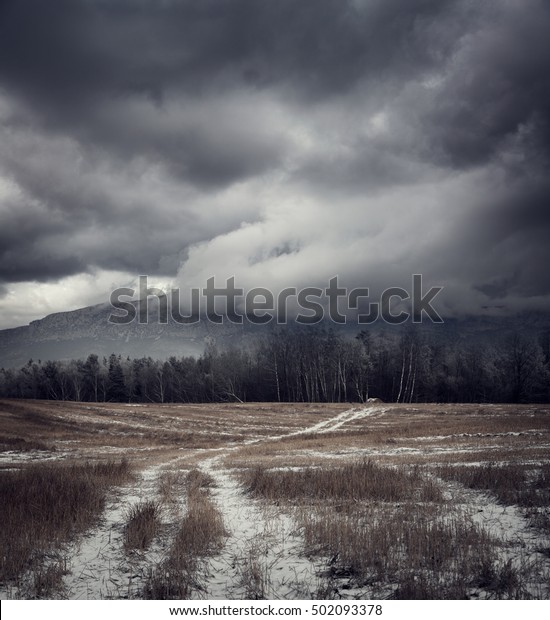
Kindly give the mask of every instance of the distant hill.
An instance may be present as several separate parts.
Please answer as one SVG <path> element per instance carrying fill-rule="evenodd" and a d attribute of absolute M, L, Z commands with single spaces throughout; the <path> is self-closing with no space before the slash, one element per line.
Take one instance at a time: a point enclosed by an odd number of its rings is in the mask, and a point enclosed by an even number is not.
<path fill-rule="evenodd" d="M 203 319 L 195 324 L 183 325 L 170 321 L 167 325 L 160 324 L 153 312 L 149 324 L 140 324 L 136 321 L 126 325 L 118 325 L 107 322 L 113 310 L 110 304 L 105 303 L 72 311 L 56 313 L 39 320 L 32 321 L 29 325 L 0 331 L 0 367 L 17 367 L 26 363 L 29 359 L 58 360 L 85 358 L 92 352 L 105 357 L 113 352 L 124 356 L 137 357 L 148 356 L 159 359 L 175 356 L 200 356 L 209 342 L 214 343 L 220 348 L 231 346 L 250 345 L 272 330 L 271 323 L 265 326 L 253 325 L 245 321 L 243 325 L 236 325 L 225 321 L 222 326 Z M 482 343 L 501 339 L 513 332 L 536 336 L 550 329 L 550 313 L 525 313 L 520 315 L 499 317 L 485 316 L 468 317 L 463 319 L 448 319 L 441 325 L 425 323 L 420 326 L 421 331 L 432 337 L 444 341 L 478 341 Z M 375 325 L 361 325 L 351 322 L 344 326 L 335 325 L 327 321 L 323 324 L 352 338 L 364 328 L 370 331 L 398 334 L 411 327 L 409 322 L 395 327 L 378 321 Z M 288 329 L 296 329 L 295 324 L 291 324 Z"/>
<path fill-rule="evenodd" d="M 215 340 L 224 345 L 241 340 L 243 327 L 233 325 L 215 325 L 205 320 L 185 326 L 172 322 L 163 326 L 154 320 L 144 325 L 135 321 L 127 325 L 118 325 L 107 322 L 113 310 L 109 304 L 101 304 L 71 311 L 52 314 L 42 319 L 33 321 L 27 326 L 0 330 L 0 366 L 7 367 L 20 366 L 30 359 L 53 360 L 84 358 L 90 354 L 107 355 L 114 352 L 133 357 L 150 356 L 154 358 L 165 358 L 173 355 L 198 356 L 203 352 L 207 342 Z"/>

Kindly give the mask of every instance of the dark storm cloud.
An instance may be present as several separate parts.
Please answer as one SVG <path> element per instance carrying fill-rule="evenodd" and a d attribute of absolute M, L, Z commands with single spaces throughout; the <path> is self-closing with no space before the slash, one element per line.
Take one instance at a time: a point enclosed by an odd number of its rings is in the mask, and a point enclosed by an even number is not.
<path fill-rule="evenodd" d="M 495 263 L 495 268 L 501 272 L 500 281 L 484 283 L 480 286 L 490 287 L 486 291 L 489 297 L 494 296 L 497 291 L 503 298 L 505 293 L 513 293 L 525 297 L 532 297 L 550 294 L 550 275 L 548 268 L 550 261 L 550 246 L 548 242 L 550 230 L 550 211 L 549 207 L 550 183 L 544 171 L 538 179 L 531 177 L 509 186 L 506 195 L 502 195 L 500 205 L 493 204 L 478 220 L 481 232 L 481 241 L 480 248 L 499 248 L 500 264 Z M 498 292 L 494 285 L 501 288 Z M 482 251 L 479 259 L 483 258 Z"/>
<path fill-rule="evenodd" d="M 480 24 L 476 31 L 467 34 L 461 49 L 449 65 L 451 80 L 426 108 L 423 115 L 423 124 L 428 128 L 442 158 L 447 159 L 450 165 L 461 166 L 474 165 L 484 162 L 502 148 L 503 142 L 529 124 L 536 140 L 547 157 L 550 143 L 548 111 L 550 107 L 550 4 L 540 1 L 531 2 L 503 4 L 502 12 L 497 11 L 490 22 Z"/>
<path fill-rule="evenodd" d="M 235 131 L 230 144 L 211 138 L 220 128 L 224 117 L 210 119 L 214 129 L 205 136 L 204 132 L 176 126 L 161 128 L 135 123 L 129 128 L 121 115 L 105 113 L 105 107 L 115 106 L 115 112 L 130 99 L 144 97 L 160 107 L 170 97 L 224 97 L 228 90 L 276 88 L 304 103 L 298 114 L 307 114 L 307 105 L 314 105 L 322 98 L 342 95 L 362 83 L 389 95 L 408 76 L 430 69 L 452 50 L 455 43 L 456 2 L 418 0 L 405 3 L 382 0 L 360 3 L 327 0 L 300 3 L 257 0 L 158 2 L 55 0 L 45 3 L 30 0 L 6 1 L 0 9 L 0 75 L 4 84 L 23 99 L 44 126 L 70 132 L 87 145 L 99 142 L 122 156 L 141 153 L 166 159 L 174 172 L 198 184 L 222 184 L 257 174 L 280 164 L 281 148 L 276 144 L 250 144 L 250 134 L 257 128 L 243 121 L 240 136 Z"/>
<path fill-rule="evenodd" d="M 454 282 L 459 295 L 472 294 L 471 303 L 550 294 L 550 280 L 541 265 L 547 261 L 549 183 L 544 180 L 550 154 L 550 5 L 542 0 L 483 2 L 448 0 L 278 0 L 157 0 L 5 0 L 0 3 L 0 178 L 7 179 L 4 199 L 0 182 L 0 281 L 51 280 L 100 268 L 174 276 L 182 261 L 185 278 L 217 271 L 219 265 L 254 266 L 254 275 L 283 282 L 284 274 L 344 272 L 350 276 L 376 268 L 379 282 L 417 268 L 444 282 Z M 300 252 L 276 251 L 299 246 Z"/>
<path fill-rule="evenodd" d="M 160 101 L 165 91 L 173 89 L 193 92 L 218 88 L 218 83 L 241 81 L 260 86 L 289 81 L 301 87 L 306 97 L 314 97 L 348 88 L 368 75 L 372 80 L 386 79 L 389 72 L 395 80 L 423 66 L 434 65 L 454 44 L 452 22 L 458 2 L 451 0 L 430 0 L 346 2 L 335 0 L 304 2 L 257 0 L 212 0 L 171 2 L 120 0 L 92 1 L 56 0 L 46 3 L 30 0 L 9 0 L 2 3 L 0 17 L 1 71 L 14 87 L 35 94 L 56 105 L 78 102 L 84 107 L 87 99 L 143 92 Z M 447 25 L 444 29 L 436 23 L 441 17 Z"/>
<path fill-rule="evenodd" d="M 65 245 L 64 236 L 72 234 L 72 229 L 61 220 L 55 220 L 50 213 L 27 204 L 17 203 L 3 204 L 2 227 L 0 231 L 0 281 L 13 282 L 24 280 L 46 280 L 76 273 L 86 269 L 86 264 L 81 257 L 68 255 L 62 250 Z"/>

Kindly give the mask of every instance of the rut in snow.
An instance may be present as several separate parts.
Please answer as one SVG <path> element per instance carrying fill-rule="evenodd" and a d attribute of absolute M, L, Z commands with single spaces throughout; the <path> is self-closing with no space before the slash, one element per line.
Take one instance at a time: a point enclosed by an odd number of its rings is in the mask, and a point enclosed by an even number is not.
<path fill-rule="evenodd" d="M 326 433 L 334 431 L 349 423 L 359 419 L 381 415 L 387 410 L 387 408 L 374 406 L 371 406 L 358 409 L 356 408 L 344 411 L 335 417 L 303 430 L 291 433 L 290 436 L 294 435 L 310 433 Z"/>
<path fill-rule="evenodd" d="M 322 583 L 321 572 L 323 567 L 320 560 L 315 562 L 303 556 L 304 541 L 292 518 L 264 502 L 248 498 L 240 485 L 230 473 L 220 467 L 220 461 L 231 451 L 227 449 L 213 457 L 202 461 L 198 466 L 214 478 L 216 485 L 213 490 L 213 498 L 222 514 L 229 536 L 222 552 L 209 560 L 206 569 L 203 597 L 209 599 L 250 599 L 257 598 L 280 599 L 297 599 L 316 598 Z M 301 434 L 329 432 L 360 418 L 384 413 L 385 408 L 370 406 L 365 408 L 348 410 L 320 423 L 301 430 L 252 441 L 256 444 Z"/>
<path fill-rule="evenodd" d="M 154 498 L 157 493 L 157 479 L 162 470 L 177 463 L 182 457 L 144 469 L 137 480 L 118 489 L 108 505 L 99 525 L 77 541 L 71 544 L 67 550 L 68 561 L 67 566 L 68 573 L 64 579 L 65 595 L 71 599 L 139 598 L 149 573 L 149 566 L 158 564 L 166 554 L 168 543 L 165 537 L 157 540 L 145 551 L 135 551 L 127 552 L 124 548 L 124 527 L 129 509 L 137 503 Z"/>
<path fill-rule="evenodd" d="M 204 599 L 253 599 L 258 598 L 281 599 L 301 599 L 313 596 L 319 588 L 318 572 L 320 567 L 301 555 L 303 548 L 303 540 L 290 517 L 271 507 L 246 497 L 242 488 L 229 473 L 217 467 L 222 455 L 201 462 L 200 467 L 214 478 L 216 485 L 213 491 L 213 497 L 222 513 L 225 525 L 230 535 L 222 552 L 209 560 L 206 569 Z"/>

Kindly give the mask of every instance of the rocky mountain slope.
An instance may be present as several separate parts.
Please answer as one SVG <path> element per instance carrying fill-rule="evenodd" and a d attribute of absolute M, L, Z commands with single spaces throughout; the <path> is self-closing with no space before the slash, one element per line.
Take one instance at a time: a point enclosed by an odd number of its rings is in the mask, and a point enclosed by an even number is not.
<path fill-rule="evenodd" d="M 29 325 L 0 331 L 0 367 L 16 367 L 24 364 L 30 359 L 52 360 L 86 358 L 91 352 L 103 356 L 114 352 L 125 356 L 136 357 L 149 356 L 160 359 L 172 356 L 200 356 L 208 343 L 214 343 L 221 348 L 236 345 L 250 345 L 273 329 L 273 325 L 253 325 L 245 320 L 243 325 L 236 325 L 225 320 L 221 326 L 204 319 L 192 324 L 180 324 L 173 321 L 170 316 L 168 324 L 161 324 L 155 311 L 150 312 L 148 324 L 141 324 L 136 320 L 126 325 L 114 324 L 108 320 L 113 311 L 112 305 L 105 303 L 72 311 L 56 313 L 39 320 L 32 321 Z M 426 334 L 439 339 L 454 341 L 472 340 L 497 342 L 515 332 L 538 338 L 542 334 L 550 331 L 550 313 L 530 313 L 516 316 L 479 316 L 460 319 L 446 319 L 443 325 L 425 323 L 418 327 Z M 411 328 L 410 322 L 397 326 L 379 322 L 374 325 L 359 325 L 350 321 L 345 327 L 327 322 L 323 324 L 352 338 L 363 329 L 376 332 L 382 331 L 397 334 Z M 290 329 L 296 328 L 291 324 Z"/>
<path fill-rule="evenodd" d="M 90 354 L 107 355 L 114 352 L 133 357 L 148 356 L 155 358 L 165 358 L 171 355 L 200 355 L 208 342 L 217 341 L 224 345 L 242 338 L 242 327 L 229 324 L 215 325 L 207 321 L 201 321 L 194 324 L 182 325 L 172 322 L 160 325 L 155 315 L 147 324 L 139 324 L 137 320 L 125 325 L 112 324 L 108 319 L 114 309 L 108 304 L 101 304 L 67 312 L 56 313 L 31 322 L 28 326 L 0 330 L 0 366 L 9 367 L 21 365 L 30 359 L 61 359 L 84 358 Z"/>

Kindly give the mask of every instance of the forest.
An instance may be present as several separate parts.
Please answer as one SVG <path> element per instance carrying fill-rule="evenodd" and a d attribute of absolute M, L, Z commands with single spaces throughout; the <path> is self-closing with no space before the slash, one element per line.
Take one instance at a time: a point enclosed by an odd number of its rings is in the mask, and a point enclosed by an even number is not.
<path fill-rule="evenodd" d="M 22 368 L 0 369 L 0 396 L 14 398 L 136 403 L 205 402 L 363 402 L 375 397 L 387 402 L 409 403 L 420 402 L 512 402 L 550 402 L 550 332 L 544 332 L 535 337 L 516 333 L 482 343 L 439 338 L 414 329 L 398 334 L 362 332 L 351 338 L 336 334 L 332 329 L 275 330 L 253 346 L 220 350 L 211 342 L 200 357 L 171 357 L 163 361 L 149 357 L 131 358 L 113 354 L 101 357 L 91 352 L 87 358 L 67 361 L 30 360 Z"/>

